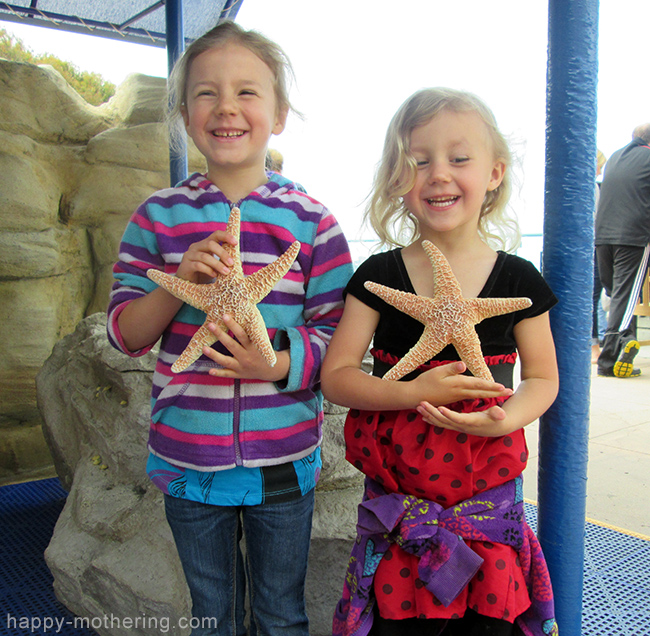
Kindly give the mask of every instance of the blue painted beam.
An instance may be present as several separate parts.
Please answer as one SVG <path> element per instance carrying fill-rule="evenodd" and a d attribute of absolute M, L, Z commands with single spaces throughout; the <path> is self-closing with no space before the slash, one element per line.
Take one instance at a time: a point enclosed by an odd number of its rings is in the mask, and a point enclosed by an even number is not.
<path fill-rule="evenodd" d="M 185 45 L 183 18 L 183 0 L 166 0 L 165 6 L 167 44 L 168 70 L 169 75 L 175 63 L 183 53 Z M 182 146 L 174 149 L 170 148 L 170 185 L 174 186 L 188 176 L 187 146 L 183 142 Z"/>
<path fill-rule="evenodd" d="M 155 46 L 164 46 L 165 34 L 140 28 L 128 26 L 134 20 L 132 19 L 121 25 L 105 21 L 94 20 L 89 18 L 83 19 L 77 16 L 46 11 L 34 6 L 27 7 L 8 3 L 0 2 L 1 17 L 3 21 L 7 21 L 78 33 Z M 159 8 L 157 4 L 153 9 Z M 143 12 L 139 17 L 147 12 Z"/>
<path fill-rule="evenodd" d="M 581 632 L 590 384 L 591 291 L 593 280 L 593 224 L 595 183 L 598 17 L 598 0 L 549 0 L 549 26 L 544 237 L 543 248 L 543 274 L 561 302 L 551 311 L 551 322 L 557 350 L 560 376 L 560 394 L 551 409 L 541 418 L 538 487 L 539 510 L 538 535 L 546 556 L 554 587 L 557 619 L 561 636 L 580 636 Z"/>

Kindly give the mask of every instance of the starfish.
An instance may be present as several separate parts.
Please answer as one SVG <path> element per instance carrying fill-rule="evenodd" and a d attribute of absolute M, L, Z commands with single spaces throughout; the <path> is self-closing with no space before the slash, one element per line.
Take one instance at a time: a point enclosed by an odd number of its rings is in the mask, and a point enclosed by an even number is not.
<path fill-rule="evenodd" d="M 431 242 L 424 240 L 422 245 L 434 269 L 434 297 L 430 298 L 394 289 L 369 281 L 364 284 L 366 288 L 394 307 L 423 323 L 426 327 L 419 340 L 396 365 L 382 377 L 387 380 L 398 380 L 431 359 L 450 343 L 455 347 L 461 359 L 474 376 L 494 381 L 484 359 L 479 339 L 474 326 L 486 318 L 509 313 L 529 307 L 533 303 L 527 298 L 463 298 L 460 286 L 443 254 Z"/>
<path fill-rule="evenodd" d="M 223 319 L 224 314 L 230 315 L 242 328 L 270 366 L 274 366 L 277 359 L 269 338 L 267 329 L 257 305 L 288 272 L 301 247 L 301 243 L 296 240 L 282 256 L 249 276 L 244 276 L 239 248 L 240 230 L 240 210 L 233 207 L 225 230 L 236 238 L 236 245 L 223 243 L 223 247 L 234 262 L 228 274 L 218 275 L 212 283 L 195 284 L 156 269 L 147 270 L 148 277 L 173 295 L 207 314 L 205 321 L 192 338 L 190 342 L 171 368 L 175 374 L 184 370 L 202 355 L 203 347 L 212 345 L 218 338 L 206 327 L 210 321 L 224 331 L 228 331 Z"/>

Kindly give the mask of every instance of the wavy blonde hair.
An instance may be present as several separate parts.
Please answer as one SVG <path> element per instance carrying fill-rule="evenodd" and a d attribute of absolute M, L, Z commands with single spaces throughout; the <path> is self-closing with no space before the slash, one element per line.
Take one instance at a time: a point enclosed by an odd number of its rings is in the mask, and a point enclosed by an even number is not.
<path fill-rule="evenodd" d="M 268 66 L 274 76 L 274 89 L 278 112 L 293 112 L 299 116 L 302 116 L 292 105 L 289 98 L 289 88 L 295 77 L 291 62 L 280 46 L 257 31 L 244 29 L 233 21 L 226 21 L 219 24 L 190 44 L 175 64 L 167 83 L 167 113 L 166 120 L 170 133 L 170 142 L 174 148 L 180 148 L 185 137 L 185 128 L 183 118 L 183 110 L 187 102 L 187 84 L 192 62 L 204 52 L 233 43 L 248 49 Z"/>
<path fill-rule="evenodd" d="M 470 93 L 447 88 L 428 88 L 416 92 L 403 103 L 391 121 L 387 132 L 382 156 L 376 172 L 364 219 L 376 232 L 381 246 L 402 247 L 418 239 L 419 231 L 417 222 L 405 207 L 402 198 L 415 184 L 417 168 L 417 163 L 410 150 L 411 133 L 417 127 L 424 125 L 442 111 L 479 114 L 487 129 L 494 149 L 494 158 L 502 160 L 506 166 L 504 177 L 499 187 L 486 193 L 479 218 L 479 233 L 487 243 L 499 249 L 512 250 L 518 247 L 521 235 L 516 220 L 508 214 L 507 206 L 513 185 L 510 168 L 512 157 L 507 141 L 498 128 L 492 111 L 476 96 Z"/>

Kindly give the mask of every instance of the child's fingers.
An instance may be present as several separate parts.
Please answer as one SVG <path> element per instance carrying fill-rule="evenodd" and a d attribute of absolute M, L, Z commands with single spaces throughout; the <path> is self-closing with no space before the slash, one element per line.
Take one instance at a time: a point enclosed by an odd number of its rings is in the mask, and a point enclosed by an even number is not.
<path fill-rule="evenodd" d="M 421 415 L 429 415 L 433 414 L 437 410 L 429 402 L 423 401 L 418 406 L 416 409 Z"/>
<path fill-rule="evenodd" d="M 466 367 L 463 362 L 455 362 L 428 370 L 415 380 L 417 382 L 426 383 L 426 396 L 428 401 L 435 404 L 446 404 L 465 399 L 508 397 L 512 395 L 513 391 L 505 388 L 503 384 L 462 374 Z"/>
<path fill-rule="evenodd" d="M 219 352 L 211 347 L 204 346 L 202 353 L 220 366 L 217 368 L 213 368 L 208 371 L 210 375 L 222 377 L 236 377 L 236 370 L 231 367 L 236 366 L 236 359 L 232 357 Z"/>
<path fill-rule="evenodd" d="M 449 366 L 448 376 L 455 376 L 458 380 L 466 385 L 466 388 L 482 393 L 489 392 L 494 392 L 501 394 L 505 391 L 509 391 L 503 384 L 490 380 L 468 375 L 461 375 L 466 369 L 466 365 L 462 362 L 456 362 L 451 364 L 445 365 L 441 368 L 445 369 Z"/>
<path fill-rule="evenodd" d="M 234 356 L 236 356 L 242 348 L 238 340 L 233 337 L 229 334 L 227 329 L 223 329 L 214 323 L 209 322 L 206 326 L 228 350 Z M 231 320 L 234 325 L 238 324 Z M 231 325 L 226 325 L 228 329 Z"/>
<path fill-rule="evenodd" d="M 231 246 L 237 245 L 236 239 L 230 234 L 223 231 L 215 231 L 205 239 L 210 249 L 212 249 L 226 262 L 230 261 L 231 266 L 232 264 L 232 260 L 228 253 L 225 251 L 224 244 Z"/>
<path fill-rule="evenodd" d="M 443 364 L 443 369 L 447 371 L 449 375 L 462 374 L 467 368 L 464 362 L 459 361 L 444 365 Z"/>
<path fill-rule="evenodd" d="M 467 397 L 473 398 L 498 397 L 508 397 L 513 394 L 513 390 L 505 387 L 503 384 L 481 378 L 478 378 L 473 376 L 457 375 L 455 379 L 463 388 L 467 393 Z"/>
<path fill-rule="evenodd" d="M 188 280 L 196 280 L 196 274 L 203 274 L 211 278 L 221 275 L 229 274 L 234 263 L 233 258 L 223 245 L 228 244 L 235 244 L 235 240 L 232 235 L 222 231 L 217 231 L 201 241 L 191 244 L 184 255 L 178 270 L 177 275 Z"/>
<path fill-rule="evenodd" d="M 205 252 L 228 267 L 232 267 L 234 261 L 222 243 L 214 239 L 209 238 L 203 247 Z"/>
<path fill-rule="evenodd" d="M 206 239 L 206 240 L 194 245 L 189 249 L 193 251 L 190 258 L 209 267 L 214 277 L 220 274 L 226 275 L 230 272 L 234 262 L 231 256 L 224 248 L 221 243 L 214 240 Z"/>
<path fill-rule="evenodd" d="M 416 409 L 426 423 L 432 425 L 438 425 L 448 429 L 449 427 L 447 419 L 440 413 L 439 409 L 427 402 L 422 402 Z"/>
<path fill-rule="evenodd" d="M 440 424 L 439 425 L 463 432 L 476 435 L 488 436 L 503 435 L 503 430 L 501 424 L 506 417 L 506 413 L 501 407 L 495 406 L 483 411 L 468 413 L 460 413 L 452 411 L 445 407 L 439 407 L 439 412 L 441 420 L 446 422 L 446 425 Z"/>
<path fill-rule="evenodd" d="M 203 354 L 208 357 L 219 365 L 219 368 L 210 368 L 208 372 L 211 376 L 230 378 L 235 378 L 239 377 L 239 363 L 236 357 L 223 354 L 212 348 L 207 346 L 203 348 Z M 230 339 L 233 343 L 236 341 Z"/>
<path fill-rule="evenodd" d="M 224 231 L 218 230 L 207 237 L 207 240 L 211 240 L 216 241 L 220 243 L 228 243 L 232 245 L 236 245 L 237 241 L 233 235 Z"/>
<path fill-rule="evenodd" d="M 246 347 L 249 341 L 249 337 L 242 327 L 228 314 L 224 314 L 223 319 L 225 325 L 232 333 L 238 342 L 244 347 Z"/>
<path fill-rule="evenodd" d="M 228 350 L 233 355 L 218 357 L 212 354 L 210 357 L 221 364 L 223 368 L 209 370 L 210 375 L 221 377 L 240 378 L 250 378 L 274 381 L 278 378 L 268 374 L 272 369 L 253 342 L 248 336 L 242 327 L 230 316 L 226 314 L 223 318 L 223 324 L 218 325 L 208 322 L 207 327 Z"/>
<path fill-rule="evenodd" d="M 190 265 L 195 271 L 206 275 L 211 279 L 212 279 L 219 275 L 226 275 L 230 272 L 230 268 L 218 257 L 212 253 L 198 251 L 190 261 Z"/>

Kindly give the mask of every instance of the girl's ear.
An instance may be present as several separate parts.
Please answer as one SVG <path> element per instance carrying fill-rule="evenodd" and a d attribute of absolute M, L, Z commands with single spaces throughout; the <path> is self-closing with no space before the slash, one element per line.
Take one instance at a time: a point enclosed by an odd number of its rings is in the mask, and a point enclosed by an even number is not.
<path fill-rule="evenodd" d="M 279 135 L 284 130 L 288 116 L 289 108 L 285 107 L 279 110 L 277 118 L 272 130 L 272 134 Z"/>
<path fill-rule="evenodd" d="M 487 191 L 492 191 L 498 188 L 502 181 L 505 175 L 506 165 L 504 161 L 499 158 L 495 163 L 492 171 L 488 185 Z"/>

